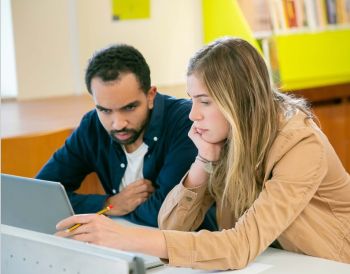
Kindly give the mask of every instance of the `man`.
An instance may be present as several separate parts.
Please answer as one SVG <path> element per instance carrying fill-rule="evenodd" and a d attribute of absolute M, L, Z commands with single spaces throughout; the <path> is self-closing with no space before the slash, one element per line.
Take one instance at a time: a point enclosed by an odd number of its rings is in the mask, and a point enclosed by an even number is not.
<path fill-rule="evenodd" d="M 88 213 L 95 212 L 107 205 L 113 205 L 108 215 L 122 216 L 130 221 L 144 225 L 157 227 L 157 216 L 161 205 L 168 192 L 180 181 L 194 160 L 197 153 L 196 148 L 187 135 L 192 124 L 188 118 L 191 107 L 191 101 L 184 99 L 178 99 L 157 93 L 156 87 L 150 84 L 150 69 L 141 53 L 131 46 L 120 44 L 104 49 L 93 56 L 88 65 L 85 77 L 87 88 L 95 103 L 96 109 L 89 112 L 84 116 L 79 126 L 67 140 L 64 146 L 56 152 L 39 173 L 36 178 L 62 182 L 67 191 L 73 207 L 76 213 Z M 107 195 L 80 195 L 73 192 L 79 188 L 83 179 L 91 172 L 96 172 Z M 216 228 L 207 220 L 203 227 L 210 229 Z"/>

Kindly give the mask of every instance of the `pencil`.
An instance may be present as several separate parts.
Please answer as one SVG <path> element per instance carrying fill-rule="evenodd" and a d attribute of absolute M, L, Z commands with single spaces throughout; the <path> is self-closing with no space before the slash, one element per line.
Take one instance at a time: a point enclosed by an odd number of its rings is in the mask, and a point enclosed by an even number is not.
<path fill-rule="evenodd" d="M 111 205 L 110 205 L 101 210 L 96 213 L 97 215 L 101 215 L 108 211 L 112 208 L 114 207 Z M 82 225 L 81 223 L 78 223 L 74 225 L 69 228 L 66 229 L 65 232 L 71 232 L 76 229 Z"/>

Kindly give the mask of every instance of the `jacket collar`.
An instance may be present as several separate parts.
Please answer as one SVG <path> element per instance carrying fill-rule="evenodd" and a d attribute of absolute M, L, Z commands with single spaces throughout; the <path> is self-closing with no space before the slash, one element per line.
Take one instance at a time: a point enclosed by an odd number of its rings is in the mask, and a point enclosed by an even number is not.
<path fill-rule="evenodd" d="M 163 120 L 164 116 L 165 104 L 165 97 L 161 94 L 157 93 L 155 99 L 154 103 L 154 107 L 151 112 L 150 117 L 150 119 L 145 132 L 144 137 L 144 142 L 150 147 L 157 143 L 156 142 L 160 140 L 163 129 L 164 122 Z"/>

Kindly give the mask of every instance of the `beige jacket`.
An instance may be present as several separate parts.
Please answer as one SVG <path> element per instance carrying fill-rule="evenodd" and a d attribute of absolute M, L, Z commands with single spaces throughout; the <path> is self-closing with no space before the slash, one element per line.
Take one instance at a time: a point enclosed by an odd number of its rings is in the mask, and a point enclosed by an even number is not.
<path fill-rule="evenodd" d="M 214 202 L 207 190 L 206 185 L 193 189 L 186 189 L 181 182 L 169 193 L 160 210 L 158 221 L 161 229 L 173 229 L 164 231 L 169 257 L 169 265 L 208 269 L 238 269 L 244 267 L 261 253 L 276 239 L 285 250 L 292 251 L 342 262 L 350 263 L 350 177 L 343 167 L 335 152 L 324 134 L 315 126 L 306 125 L 304 121 L 305 115 L 299 112 L 282 127 L 272 147 L 268 157 L 263 190 L 251 207 L 236 223 L 227 209 L 217 213 L 218 223 L 222 231 L 212 232 L 203 230 L 199 232 L 180 232 L 195 230 L 202 221 L 206 211 Z M 217 209 L 222 205 L 217 200 Z"/>

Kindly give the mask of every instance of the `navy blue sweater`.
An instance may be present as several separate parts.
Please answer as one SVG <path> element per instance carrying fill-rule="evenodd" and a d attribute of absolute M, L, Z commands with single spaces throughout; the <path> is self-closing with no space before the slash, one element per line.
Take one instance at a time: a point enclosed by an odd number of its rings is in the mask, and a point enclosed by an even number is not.
<path fill-rule="evenodd" d="M 119 192 L 119 186 L 127 165 L 126 157 L 121 145 L 113 141 L 98 119 L 96 110 L 92 110 L 84 116 L 79 126 L 66 141 L 64 146 L 55 153 L 38 174 L 36 178 L 61 182 L 66 189 L 74 210 L 76 214 L 97 212 L 102 208 L 107 197 Z M 193 143 L 188 137 L 188 132 L 191 126 L 191 122 L 188 118 L 191 106 L 191 100 L 179 99 L 157 93 L 150 120 L 145 132 L 143 141 L 148 145 L 148 151 L 144 157 L 143 176 L 152 182 L 156 190 L 147 201 L 138 206 L 135 210 L 124 216 L 128 220 L 142 225 L 157 226 L 157 218 L 160 207 L 167 194 L 181 179 L 190 167 L 196 156 L 197 150 Z M 84 178 L 92 172 L 96 172 L 107 195 L 99 195 L 95 194 L 83 195 L 73 192 L 79 188 Z M 203 228 L 214 230 L 216 226 L 213 221 L 206 219 Z"/>

